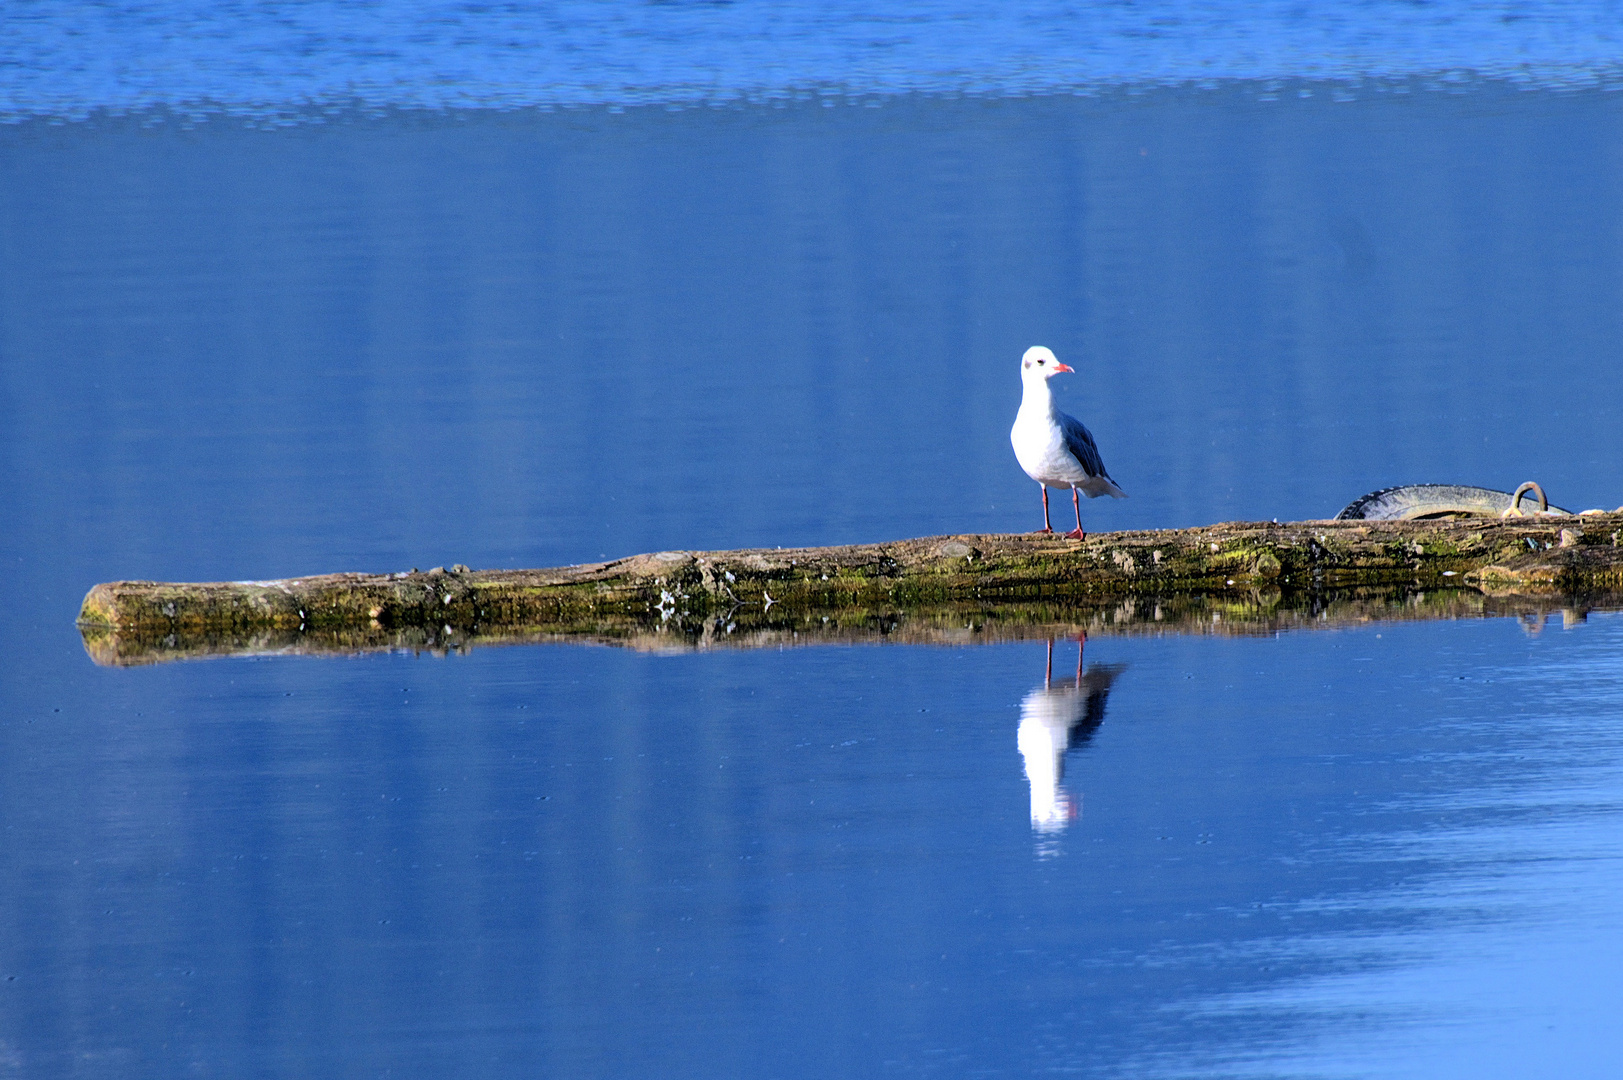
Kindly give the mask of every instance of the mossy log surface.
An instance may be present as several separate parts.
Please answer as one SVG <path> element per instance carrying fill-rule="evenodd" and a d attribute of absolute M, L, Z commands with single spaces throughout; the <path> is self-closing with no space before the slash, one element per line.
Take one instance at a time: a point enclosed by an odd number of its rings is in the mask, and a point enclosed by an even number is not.
<path fill-rule="evenodd" d="M 92 655 L 103 662 L 138 663 L 169 656 L 240 652 L 454 647 L 457 642 L 580 639 L 693 646 L 721 635 L 743 644 L 753 633 L 781 643 L 781 635 L 872 634 L 906 625 L 926 640 L 992 624 L 1017 637 L 1142 625 L 1157 631 L 1224 624 L 1238 632 L 1267 632 L 1285 622 L 1315 622 L 1340 603 L 1348 617 L 1446 617 L 1500 597 L 1576 610 L 1559 598 L 1588 598 L 1576 607 L 1607 606 L 1623 589 L 1623 513 L 1592 516 L 1453 521 L 1233 523 L 1186 529 L 1092 534 L 1082 541 L 1043 535 L 959 535 L 840 547 L 705 552 L 671 551 L 558 569 L 335 574 L 283 580 L 187 584 L 132 581 L 96 585 L 85 598 L 79 622 Z M 1400 614 L 1415 595 L 1442 591 L 1454 597 L 1432 614 Z M 1385 615 L 1357 615 L 1359 603 L 1378 605 Z"/>

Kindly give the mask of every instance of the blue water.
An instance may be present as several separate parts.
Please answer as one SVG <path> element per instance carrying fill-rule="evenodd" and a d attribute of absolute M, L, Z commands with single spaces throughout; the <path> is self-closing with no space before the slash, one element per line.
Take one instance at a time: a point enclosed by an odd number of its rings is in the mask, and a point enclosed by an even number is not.
<path fill-rule="evenodd" d="M 1064 781 L 1078 812 L 1060 831 L 1034 832 L 1017 732 L 1021 702 L 1044 680 L 1044 647 L 825 649 L 657 658 L 604 649 L 494 649 L 444 661 L 404 656 L 333 662 L 231 661 L 131 670 L 72 669 L 72 685 L 8 695 L 0 1038 L 19 1075 L 649 1075 L 1151 1075 L 1606 1076 L 1619 1059 L 1616 889 L 1623 884 L 1621 619 L 1532 635 L 1514 621 L 1386 626 L 1261 640 L 1099 639 L 1087 645 L 1090 664 L 1122 665 L 1091 738 L 1069 754 Z M 1075 653 L 1060 642 L 1055 676 L 1068 674 Z"/>
<path fill-rule="evenodd" d="M 68 0 L 21 0 L 0 13 L 0 117 L 64 116 L 165 106 L 190 116 L 223 110 L 285 120 L 313 107 L 501 108 L 793 100 L 802 97 L 859 98 L 907 93 L 1009 95 L 1255 79 L 1259 96 L 1277 92 L 1268 80 L 1331 79 L 1343 94 L 1477 77 L 1534 87 L 1613 86 L 1623 72 L 1623 10 L 1614 2 L 1403 2 L 1399 0 L 1338 0 L 1312 4 L 1226 0 L 1164 0 L 1148 3 L 867 3 L 612 2 L 490 3 L 408 0 L 385 3 L 288 2 L 269 4 L 169 1 L 81 4 Z"/>
<path fill-rule="evenodd" d="M 1036 526 L 1039 498 L 1008 449 L 1020 351 L 1041 342 L 1077 368 L 1060 400 L 1087 421 L 1129 498 L 1085 507 L 1092 530 L 1327 516 L 1367 490 L 1403 482 L 1540 483 L 1570 509 L 1623 504 L 1623 182 L 1608 5 L 1125 6 L 1001 11 L 729 5 L 514 8 L 23 4 L 0 20 L 0 537 L 0 1076 L 1505 1076 L 1612 1076 L 1617 1067 L 1623 619 L 1398 623 L 1264 639 L 1094 638 L 1077 694 L 1074 643 L 1031 643 L 959 648 L 841 647 L 668 656 L 571 646 L 96 668 L 71 623 L 85 589 L 103 579 L 260 579 L 333 570 L 554 565 L 649 550 L 830 543 Z"/>

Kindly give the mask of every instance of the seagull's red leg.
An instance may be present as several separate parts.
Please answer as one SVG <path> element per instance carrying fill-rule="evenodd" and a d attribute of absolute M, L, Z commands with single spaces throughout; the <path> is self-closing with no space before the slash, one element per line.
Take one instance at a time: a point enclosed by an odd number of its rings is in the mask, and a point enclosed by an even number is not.
<path fill-rule="evenodd" d="M 1078 647 L 1078 657 L 1076 678 L 1080 687 L 1083 668 L 1083 654 L 1086 642 L 1086 637 L 1085 632 L 1079 632 L 1077 637 Z"/>
<path fill-rule="evenodd" d="M 1045 670 L 1045 676 L 1044 685 L 1046 689 L 1050 685 L 1052 678 L 1052 664 L 1053 638 L 1049 638 L 1047 644 L 1047 664 Z"/>
<path fill-rule="evenodd" d="M 1078 489 L 1073 487 L 1073 506 L 1076 515 L 1077 527 L 1075 531 L 1066 534 L 1067 537 L 1080 540 L 1084 538 L 1086 534 L 1082 527 L 1080 519 L 1079 498 Z"/>
<path fill-rule="evenodd" d="M 1040 484 L 1042 494 L 1044 518 L 1044 526 L 1040 533 L 1051 534 L 1053 531 L 1050 524 L 1048 494 L 1046 485 Z"/>

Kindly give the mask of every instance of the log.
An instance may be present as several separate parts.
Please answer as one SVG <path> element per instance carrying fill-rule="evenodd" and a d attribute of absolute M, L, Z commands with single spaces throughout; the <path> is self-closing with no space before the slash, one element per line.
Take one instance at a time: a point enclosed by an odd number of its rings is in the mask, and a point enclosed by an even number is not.
<path fill-rule="evenodd" d="M 224 649 L 256 639 L 273 652 L 302 642 L 329 642 L 333 648 L 404 647 L 409 639 L 433 648 L 450 639 L 543 640 L 560 635 L 620 641 L 643 630 L 671 632 L 677 640 L 729 625 L 769 633 L 836 620 L 853 627 L 906 614 L 919 626 L 975 623 L 977 614 L 1022 607 L 1027 613 L 981 620 L 1064 629 L 1099 621 L 1093 614 L 1133 599 L 1135 610 L 1187 613 L 1171 620 L 1197 622 L 1225 603 L 1281 612 L 1313 612 L 1359 589 L 1385 603 L 1420 592 L 1449 590 L 1476 597 L 1589 598 L 1585 604 L 1607 606 L 1623 588 L 1623 513 L 1600 515 L 1435 521 L 1336 521 L 1229 523 L 1194 528 L 1093 534 L 1079 541 L 1048 535 L 957 535 L 838 547 L 707 552 L 671 551 L 557 569 L 471 571 L 464 567 L 380 574 L 345 573 L 282 580 L 205 583 L 116 582 L 97 585 L 86 595 L 78 621 L 92 655 L 112 663 L 170 641 L 170 651 Z M 1030 614 L 1033 605 L 1070 613 L 1046 620 Z"/>

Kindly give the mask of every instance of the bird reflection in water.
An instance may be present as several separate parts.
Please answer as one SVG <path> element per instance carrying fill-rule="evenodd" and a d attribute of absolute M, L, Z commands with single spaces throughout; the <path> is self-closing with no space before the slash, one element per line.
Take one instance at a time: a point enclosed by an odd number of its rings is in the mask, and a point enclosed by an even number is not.
<path fill-rule="evenodd" d="M 1039 855 L 1053 855 L 1058 849 L 1052 842 L 1079 813 L 1079 803 L 1062 785 L 1066 750 L 1086 743 L 1103 720 L 1106 702 L 1113 683 L 1126 670 L 1126 664 L 1091 665 L 1084 672 L 1083 655 L 1086 638 L 1078 637 L 1076 676 L 1056 681 L 1052 678 L 1054 640 L 1049 641 L 1044 683 L 1026 695 L 1021 704 L 1021 718 L 1017 741 L 1030 785 L 1031 817 L 1034 830 L 1049 842 L 1039 844 Z"/>

